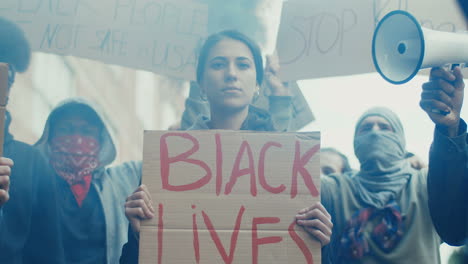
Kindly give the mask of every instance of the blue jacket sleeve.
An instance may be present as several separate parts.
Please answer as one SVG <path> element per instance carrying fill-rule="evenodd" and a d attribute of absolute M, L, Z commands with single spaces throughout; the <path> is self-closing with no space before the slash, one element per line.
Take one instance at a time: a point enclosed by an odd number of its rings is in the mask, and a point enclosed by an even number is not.
<path fill-rule="evenodd" d="M 466 191 L 468 186 L 467 159 L 467 142 L 466 123 L 461 120 L 459 135 L 453 138 L 449 138 L 445 133 L 443 128 L 436 127 L 434 134 L 434 138 L 429 155 L 429 166 L 427 184 L 429 209 L 433 223 L 438 233 L 445 242 L 451 245 L 462 245 L 466 237 L 468 237 L 468 204 L 466 203 L 468 196 Z"/>

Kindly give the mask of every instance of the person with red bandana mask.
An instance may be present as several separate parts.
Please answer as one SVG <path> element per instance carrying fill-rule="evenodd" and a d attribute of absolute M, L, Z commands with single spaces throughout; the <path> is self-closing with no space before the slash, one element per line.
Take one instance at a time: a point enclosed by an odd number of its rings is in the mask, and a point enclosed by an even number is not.
<path fill-rule="evenodd" d="M 141 176 L 141 162 L 127 162 L 117 166 L 105 168 L 115 160 L 116 150 L 110 132 L 104 124 L 104 120 L 93 105 L 82 98 L 72 98 L 61 103 L 51 112 L 45 126 L 43 135 L 35 145 L 46 157 L 56 173 L 58 182 L 59 208 L 62 225 L 62 238 L 65 255 L 66 263 L 106 263 L 113 264 L 118 262 L 122 246 L 127 240 L 127 231 L 128 221 L 125 216 L 124 207 L 126 197 L 139 185 Z"/>

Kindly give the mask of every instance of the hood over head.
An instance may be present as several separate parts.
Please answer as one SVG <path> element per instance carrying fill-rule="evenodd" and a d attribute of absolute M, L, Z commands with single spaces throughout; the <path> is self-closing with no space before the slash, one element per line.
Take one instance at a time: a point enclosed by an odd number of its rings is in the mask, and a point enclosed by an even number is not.
<path fill-rule="evenodd" d="M 41 138 L 34 144 L 44 155 L 49 161 L 50 157 L 50 150 L 49 145 L 51 130 L 52 127 L 63 114 L 76 108 L 80 110 L 73 113 L 86 115 L 88 120 L 91 118 L 92 122 L 102 126 L 101 132 L 99 137 L 100 149 L 98 157 L 100 166 L 97 168 L 102 168 L 112 163 L 116 157 L 116 149 L 110 132 L 107 127 L 102 112 L 98 108 L 98 107 L 86 99 L 79 97 L 73 97 L 65 100 L 59 103 L 51 112 L 48 117 Z"/>
<path fill-rule="evenodd" d="M 365 203 L 370 206 L 377 208 L 382 208 L 390 202 L 398 197 L 401 191 L 406 185 L 411 177 L 417 174 L 417 171 L 411 168 L 410 163 L 405 159 L 406 149 L 406 144 L 403 127 L 401 122 L 397 115 L 388 108 L 380 107 L 373 107 L 366 111 L 359 119 L 356 125 L 354 141 L 354 148 L 355 154 L 360 162 L 360 171 L 355 173 L 352 177 L 356 191 L 357 196 Z M 358 130 L 363 120 L 370 116 L 380 116 L 389 122 L 394 131 L 370 131 L 364 134 L 358 135 Z"/>

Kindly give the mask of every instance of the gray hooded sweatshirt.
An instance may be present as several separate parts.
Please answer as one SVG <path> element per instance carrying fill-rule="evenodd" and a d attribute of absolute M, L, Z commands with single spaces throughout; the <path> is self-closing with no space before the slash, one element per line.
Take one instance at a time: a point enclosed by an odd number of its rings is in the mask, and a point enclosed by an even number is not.
<path fill-rule="evenodd" d="M 49 115 L 42 136 L 35 145 L 44 155 L 49 162 L 50 160 L 49 137 L 51 122 L 57 118 L 57 113 L 62 110 L 77 104 L 91 109 L 102 122 L 103 126 L 101 137 L 99 157 L 100 166 L 93 171 L 90 189 L 88 196 L 92 193 L 100 203 L 99 207 L 95 207 L 92 219 L 104 218 L 101 222 L 85 223 L 84 227 L 89 224 L 91 226 L 100 228 L 105 238 L 98 238 L 99 241 L 105 241 L 105 253 L 106 263 L 111 264 L 118 263 L 122 247 L 127 242 L 128 221 L 125 216 L 124 206 L 126 198 L 139 186 L 142 174 L 141 167 L 141 162 L 127 162 L 117 166 L 106 168 L 109 164 L 113 162 L 116 156 L 116 150 L 111 135 L 106 126 L 103 118 L 92 104 L 82 98 L 73 98 L 64 101 L 57 106 Z M 86 247 L 86 241 L 87 237 L 96 237 L 91 228 L 88 235 L 82 227 L 79 232 L 68 232 L 68 238 L 72 237 L 71 241 L 78 241 L 77 245 L 64 240 L 65 255 L 67 259 L 67 263 L 88 263 L 93 256 L 81 256 L 79 252 L 79 247 Z M 76 221 L 73 217 L 73 213 L 79 213 L 79 209 L 70 209 L 68 204 L 62 200 L 58 202 L 62 202 L 61 211 L 62 233 L 66 235 L 67 230 L 74 229 L 70 222 Z M 66 184 L 62 184 L 62 193 L 66 194 L 68 190 Z M 86 258 L 89 260 L 81 259 L 78 258 Z M 68 239 L 65 235 L 63 239 Z"/>

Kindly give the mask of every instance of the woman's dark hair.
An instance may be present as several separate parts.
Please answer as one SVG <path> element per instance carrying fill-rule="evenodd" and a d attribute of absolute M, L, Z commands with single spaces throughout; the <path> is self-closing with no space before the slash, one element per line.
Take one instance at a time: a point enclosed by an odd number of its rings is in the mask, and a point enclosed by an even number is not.
<path fill-rule="evenodd" d="M 245 44 L 250 50 L 253 56 L 256 72 L 256 80 L 259 87 L 262 83 L 263 79 L 263 61 L 261 52 L 259 46 L 251 39 L 242 33 L 238 31 L 234 30 L 226 30 L 211 35 L 207 38 L 202 47 L 199 54 L 198 59 L 196 74 L 197 81 L 199 84 L 203 76 L 207 57 L 211 49 L 220 41 L 224 39 L 231 39 L 239 41 Z"/>

